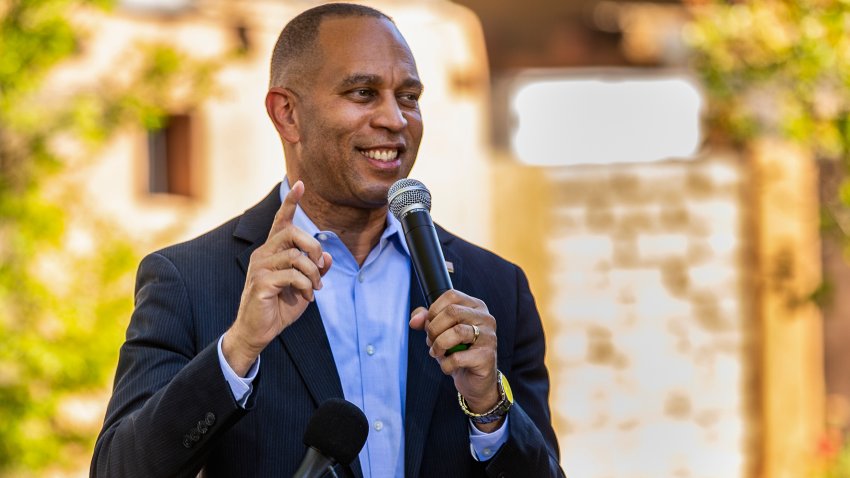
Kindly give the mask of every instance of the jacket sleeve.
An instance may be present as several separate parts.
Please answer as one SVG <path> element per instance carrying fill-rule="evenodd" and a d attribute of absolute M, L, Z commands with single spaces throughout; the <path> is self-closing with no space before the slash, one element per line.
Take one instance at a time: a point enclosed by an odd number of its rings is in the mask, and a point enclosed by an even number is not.
<path fill-rule="evenodd" d="M 139 268 L 136 287 L 136 303 L 124 344 L 121 348 L 112 397 L 109 403 L 103 428 L 96 442 L 90 473 L 93 477 L 149 477 L 196 476 L 216 439 L 246 413 L 235 401 L 219 366 L 216 343 L 200 346 L 194 342 L 192 310 L 186 288 L 179 271 L 170 260 L 155 252 L 144 259 Z"/>
<path fill-rule="evenodd" d="M 565 477 L 564 473 L 559 464 L 559 449 L 553 428 L 548 404 L 549 382 L 548 373 L 544 363 L 545 349 L 545 340 L 541 320 L 525 274 L 517 266 L 516 270 L 518 297 L 517 315 L 513 341 L 513 348 L 509 363 L 509 370 L 503 370 L 511 385 L 515 402 L 509 411 L 508 440 L 487 464 L 486 475 L 493 477 Z"/>

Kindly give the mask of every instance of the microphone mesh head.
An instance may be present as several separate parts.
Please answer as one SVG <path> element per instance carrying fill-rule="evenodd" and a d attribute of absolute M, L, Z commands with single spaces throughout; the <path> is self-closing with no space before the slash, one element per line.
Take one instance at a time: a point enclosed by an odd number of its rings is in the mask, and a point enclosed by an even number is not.
<path fill-rule="evenodd" d="M 400 220 L 400 214 L 414 204 L 420 204 L 425 209 L 430 211 L 431 205 L 431 195 L 429 191 L 422 182 L 414 179 L 406 178 L 397 181 L 391 186 L 388 192 L 388 197 L 389 209 L 396 218 Z"/>
<path fill-rule="evenodd" d="M 369 429 L 367 419 L 361 410 L 355 405 L 343 399 L 333 398 L 322 403 L 310 418 L 303 439 L 305 445 L 312 447 L 343 465 L 349 465 L 359 453 L 366 441 Z"/>

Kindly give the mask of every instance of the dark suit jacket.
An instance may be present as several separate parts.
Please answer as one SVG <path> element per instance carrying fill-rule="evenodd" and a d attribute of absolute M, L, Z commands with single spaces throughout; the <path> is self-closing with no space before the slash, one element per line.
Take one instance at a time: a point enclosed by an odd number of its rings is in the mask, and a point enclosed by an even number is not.
<path fill-rule="evenodd" d="M 343 396 L 329 343 L 315 303 L 262 352 L 260 372 L 245 410 L 237 405 L 219 367 L 216 342 L 235 320 L 251 252 L 265 242 L 275 213 L 281 204 L 277 187 L 264 200 L 235 219 L 194 240 L 153 253 L 142 261 L 137 276 L 135 309 L 120 354 L 114 388 L 92 461 L 91 476 L 112 477 L 162 477 L 203 475 L 213 477 L 289 477 L 298 466 L 307 449 L 301 440 L 308 421 L 318 404 L 329 398 Z M 438 228 L 445 257 L 454 264 L 453 281 L 455 288 L 484 301 L 498 324 L 498 367 L 510 381 L 516 401 L 509 414 L 509 439 L 494 458 L 481 464 L 472 459 L 469 446 L 468 421 L 459 408 L 452 379 L 443 375 L 436 361 L 428 355 L 424 333 L 410 329 L 405 418 L 405 477 L 516 476 L 526 478 L 564 475 L 558 464 L 558 446 L 551 426 L 548 404 L 548 376 L 544 364 L 544 338 L 539 316 L 523 272 L 519 268 Z M 415 276 L 411 278 L 410 310 L 425 302 Z M 358 460 L 339 471 L 346 476 L 362 477 Z"/>

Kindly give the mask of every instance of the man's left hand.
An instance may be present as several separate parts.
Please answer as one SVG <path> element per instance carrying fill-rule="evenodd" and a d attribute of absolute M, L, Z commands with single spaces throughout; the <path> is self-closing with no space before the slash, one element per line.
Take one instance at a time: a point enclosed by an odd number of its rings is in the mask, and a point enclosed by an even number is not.
<path fill-rule="evenodd" d="M 427 309 L 420 307 L 411 313 L 410 327 L 419 330 L 425 330 L 427 334 L 427 344 L 430 348 L 430 355 L 436 359 L 444 374 L 452 376 L 456 388 L 465 399 L 471 411 L 477 413 L 484 413 L 496 406 L 500 398 L 497 382 L 497 342 L 495 318 L 490 314 L 486 305 L 480 300 L 453 289 L 444 293 Z M 476 424 L 476 427 L 485 432 L 490 432 L 501 426 L 501 420 L 487 424 Z M 471 344 L 468 349 L 446 355 L 446 351 L 459 344 Z M 473 324 L 479 328 L 479 336 L 473 341 L 475 331 Z"/>

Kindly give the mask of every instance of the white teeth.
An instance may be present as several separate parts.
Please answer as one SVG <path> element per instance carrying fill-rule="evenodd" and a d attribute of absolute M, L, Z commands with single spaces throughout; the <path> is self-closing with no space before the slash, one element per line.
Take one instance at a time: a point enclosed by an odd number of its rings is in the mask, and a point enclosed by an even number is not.
<path fill-rule="evenodd" d="M 388 150 L 363 150 L 362 154 L 372 159 L 378 160 L 384 162 L 391 161 L 396 159 L 398 155 L 398 150 L 392 149 Z"/>

